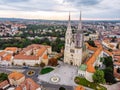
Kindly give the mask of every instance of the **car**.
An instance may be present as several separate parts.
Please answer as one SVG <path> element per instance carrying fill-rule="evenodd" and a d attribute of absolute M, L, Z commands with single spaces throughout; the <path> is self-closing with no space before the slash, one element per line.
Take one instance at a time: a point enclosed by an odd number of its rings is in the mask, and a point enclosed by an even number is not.
<path fill-rule="evenodd" d="M 26 69 L 30 68 L 27 66 L 22 67 L 25 69 Z"/>
<path fill-rule="evenodd" d="M 37 77 L 40 75 L 36 74 L 36 78 Z"/>

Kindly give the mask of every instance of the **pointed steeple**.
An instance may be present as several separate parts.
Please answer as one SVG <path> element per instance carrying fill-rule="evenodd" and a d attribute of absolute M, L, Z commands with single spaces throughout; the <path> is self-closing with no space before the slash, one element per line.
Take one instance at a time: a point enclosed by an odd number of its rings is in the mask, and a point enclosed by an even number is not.
<path fill-rule="evenodd" d="M 71 30 L 71 22 L 70 11 L 69 14 L 69 18 L 68 23 L 67 30 Z"/>
<path fill-rule="evenodd" d="M 82 29 L 82 25 L 81 14 L 81 10 L 80 13 L 80 17 L 78 26 L 78 30 L 81 30 Z"/>

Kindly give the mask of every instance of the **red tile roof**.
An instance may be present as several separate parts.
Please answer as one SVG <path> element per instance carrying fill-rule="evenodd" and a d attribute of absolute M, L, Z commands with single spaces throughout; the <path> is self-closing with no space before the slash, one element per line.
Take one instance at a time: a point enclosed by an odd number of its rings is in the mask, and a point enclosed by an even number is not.
<path fill-rule="evenodd" d="M 6 54 L 6 52 L 2 51 L 1 53 L 0 51 L 0 56 L 2 56 Z"/>
<path fill-rule="evenodd" d="M 28 55 L 17 54 L 19 55 L 15 55 L 14 58 L 16 60 L 20 59 L 23 60 L 39 60 L 39 57 L 31 55 L 27 56 Z"/>
<path fill-rule="evenodd" d="M 37 56 L 42 56 L 43 54 L 46 50 L 46 49 L 47 48 L 43 47 L 41 48 L 40 48 L 37 54 Z"/>
<path fill-rule="evenodd" d="M 75 90 L 85 90 L 83 86 L 77 86 L 76 85 Z"/>
<path fill-rule="evenodd" d="M 39 60 L 39 57 L 41 57 L 47 49 L 46 47 L 49 47 L 47 46 L 37 44 L 33 44 L 31 45 L 30 45 L 25 48 L 17 55 L 15 55 L 14 59 L 18 60 L 16 59 L 27 60 Z M 26 52 L 29 51 L 30 49 L 32 53 L 34 49 L 35 51 L 36 49 L 36 51 L 35 55 L 26 55 Z"/>
<path fill-rule="evenodd" d="M 13 51 L 14 53 L 19 49 L 16 47 L 8 47 L 4 49 L 6 50 L 4 51 Z"/>
<path fill-rule="evenodd" d="M 118 73 L 117 72 L 117 68 L 114 68 L 114 76 L 119 79 L 120 79 L 120 74 Z"/>
<path fill-rule="evenodd" d="M 49 58 L 48 57 L 46 54 L 43 56 L 43 60 L 44 58 L 45 60 Z"/>
<path fill-rule="evenodd" d="M 5 86 L 9 85 L 9 82 L 6 80 L 0 83 L 0 89 L 5 87 Z"/>
<path fill-rule="evenodd" d="M 25 81 L 16 88 L 14 89 L 17 90 L 23 90 L 24 87 L 26 87 L 26 90 L 35 90 L 39 88 L 40 86 L 36 83 L 30 78 L 27 78 Z"/>
<path fill-rule="evenodd" d="M 97 49 L 92 56 L 88 59 L 86 63 L 87 65 L 87 71 L 93 73 L 96 71 L 93 65 L 97 58 L 101 52 L 103 50 L 101 45 L 99 45 Z"/>
<path fill-rule="evenodd" d="M 7 54 L 6 56 L 1 59 L 3 60 L 10 61 L 12 57 L 12 54 Z"/>
<path fill-rule="evenodd" d="M 19 72 L 13 72 L 7 76 L 9 77 L 7 78 L 12 79 L 18 80 L 23 77 L 24 77 L 24 74 L 23 74 Z"/>

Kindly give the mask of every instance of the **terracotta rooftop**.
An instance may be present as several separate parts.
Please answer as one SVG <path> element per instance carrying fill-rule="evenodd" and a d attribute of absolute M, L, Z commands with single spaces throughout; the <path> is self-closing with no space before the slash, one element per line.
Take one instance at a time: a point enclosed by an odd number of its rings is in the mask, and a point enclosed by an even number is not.
<path fill-rule="evenodd" d="M 8 47 L 3 50 L 8 51 L 13 51 L 14 53 L 19 49 L 16 47 Z"/>
<path fill-rule="evenodd" d="M 16 55 L 15 54 L 14 59 L 19 60 L 17 59 L 26 60 L 39 60 L 39 57 L 31 55 L 26 56 L 28 55 L 17 54 L 19 55 Z"/>
<path fill-rule="evenodd" d="M 37 55 L 38 56 L 42 56 L 46 49 L 46 47 L 41 47 L 38 52 Z"/>
<path fill-rule="evenodd" d="M 75 90 L 85 90 L 83 86 L 77 86 L 76 85 Z"/>
<path fill-rule="evenodd" d="M 117 56 L 118 55 L 120 55 L 120 50 L 114 50 L 112 53 Z"/>
<path fill-rule="evenodd" d="M 19 72 L 12 72 L 12 73 L 8 75 L 8 78 L 16 80 L 18 80 L 23 77 L 24 77 L 24 74 L 23 74 Z"/>
<path fill-rule="evenodd" d="M 101 45 L 99 45 L 97 49 L 92 56 L 88 59 L 86 63 L 87 67 L 87 71 L 93 73 L 95 72 L 95 69 L 93 65 L 97 58 L 101 52 L 103 50 Z"/>
<path fill-rule="evenodd" d="M 114 65 L 120 66 L 120 63 L 118 62 L 114 62 Z"/>
<path fill-rule="evenodd" d="M 40 86 L 36 83 L 30 78 L 27 78 L 26 80 L 17 87 L 16 86 L 15 90 L 23 90 L 24 87 L 26 87 L 26 90 L 37 90 Z"/>
<path fill-rule="evenodd" d="M 10 61 L 12 57 L 12 54 L 7 54 L 6 56 L 1 59 L 3 60 Z"/>
<path fill-rule="evenodd" d="M 118 60 L 120 63 L 120 56 L 114 56 L 115 60 Z"/>
<path fill-rule="evenodd" d="M 2 51 L 1 53 L 0 51 L 0 56 L 2 56 L 6 54 L 6 52 Z"/>
<path fill-rule="evenodd" d="M 43 57 L 43 59 L 48 59 L 48 56 L 45 54 Z"/>
<path fill-rule="evenodd" d="M 9 83 L 6 79 L 5 81 L 1 82 L 0 85 L 0 89 L 10 84 Z"/>
<path fill-rule="evenodd" d="M 117 72 L 117 68 L 114 68 L 114 76 L 119 79 L 120 79 L 120 74 L 118 73 Z"/>
<path fill-rule="evenodd" d="M 19 86 L 14 89 L 16 90 L 23 90 L 22 87 Z"/>
<path fill-rule="evenodd" d="M 15 59 L 18 60 L 16 59 L 27 60 L 39 60 L 39 57 L 41 57 L 47 49 L 46 46 L 37 44 L 34 44 L 30 45 L 25 48 L 17 55 L 15 55 L 14 59 Z M 34 49 L 36 51 L 37 52 L 33 54 L 35 55 L 27 55 L 26 52 L 29 51 L 30 49 L 32 53 Z M 47 47 L 48 47 L 48 46 L 47 45 Z"/>

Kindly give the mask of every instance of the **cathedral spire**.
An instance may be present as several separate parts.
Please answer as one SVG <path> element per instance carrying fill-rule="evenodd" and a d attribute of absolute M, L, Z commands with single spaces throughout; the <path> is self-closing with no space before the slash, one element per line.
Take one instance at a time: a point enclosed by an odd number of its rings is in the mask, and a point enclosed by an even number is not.
<path fill-rule="evenodd" d="M 67 30 L 71 30 L 71 22 L 70 11 L 69 13 L 69 17 Z"/>
<path fill-rule="evenodd" d="M 70 10 L 69 12 L 69 23 L 71 18 L 70 15 Z"/>
<path fill-rule="evenodd" d="M 81 10 L 80 13 L 80 17 L 78 26 L 78 30 L 81 30 L 82 28 L 82 23 L 81 14 Z"/>

